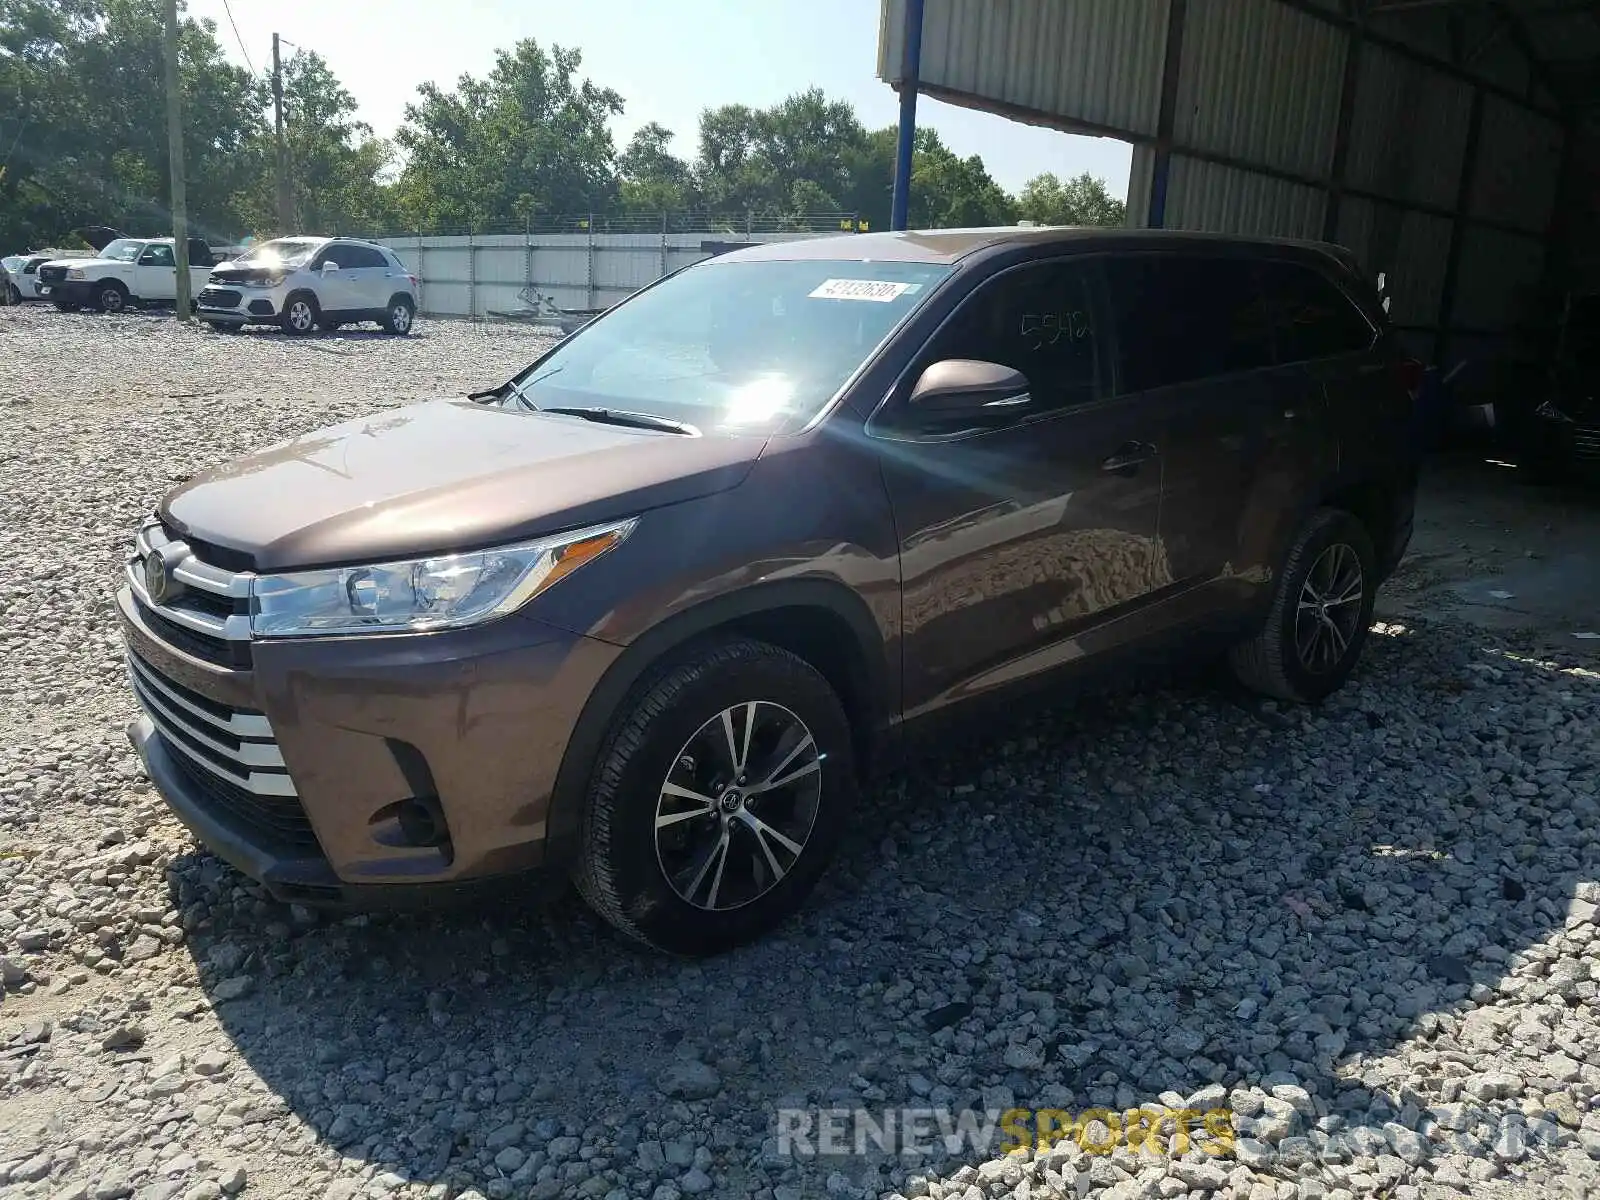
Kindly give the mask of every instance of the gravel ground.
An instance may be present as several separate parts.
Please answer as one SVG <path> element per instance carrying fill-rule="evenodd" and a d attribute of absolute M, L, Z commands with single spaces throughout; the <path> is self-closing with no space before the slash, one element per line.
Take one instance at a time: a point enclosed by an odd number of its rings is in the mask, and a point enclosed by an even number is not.
<path fill-rule="evenodd" d="M 194 844 L 148 789 L 121 732 L 131 712 L 108 598 L 129 531 L 169 485 L 202 466 L 330 420 L 500 379 L 541 344 L 529 331 L 429 322 L 404 341 L 355 334 L 293 342 L 273 333 L 224 338 L 151 317 L 102 318 L 0 309 L 0 497 L 10 527 L 0 605 L 0 1192 L 9 1197 L 557 1197 L 799 1196 L 1402 1198 L 1600 1193 L 1600 986 L 1590 977 L 1600 936 L 1600 675 L 1522 654 L 1515 638 L 1440 622 L 1381 628 L 1353 685 L 1317 711 L 1243 701 L 1203 679 L 1029 712 L 942 752 L 869 795 L 835 866 L 804 916 L 758 946 L 695 965 L 627 950 L 574 900 L 531 911 L 329 920 L 276 904 Z M 1113 1153 L 1091 1154 L 1070 1138 L 1044 1151 L 932 1147 L 928 1154 L 789 1155 L 776 1139 L 778 1109 L 1130 1109 L 1164 1109 L 1226 1110 L 1222 1132 L 1177 1158 L 1125 1137 Z"/>

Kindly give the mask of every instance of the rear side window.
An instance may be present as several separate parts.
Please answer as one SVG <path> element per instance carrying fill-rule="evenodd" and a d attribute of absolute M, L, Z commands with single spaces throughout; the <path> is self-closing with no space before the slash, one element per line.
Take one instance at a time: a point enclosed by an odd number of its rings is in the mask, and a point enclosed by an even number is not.
<path fill-rule="evenodd" d="M 383 257 L 376 249 L 352 244 L 343 244 L 332 248 L 330 256 L 343 269 L 385 268 L 387 264 Z"/>
<path fill-rule="evenodd" d="M 1034 401 L 1041 411 L 1066 408 L 1098 398 L 1102 339 L 1096 330 L 1088 276 L 1082 264 L 1044 263 L 1017 268 L 985 283 L 963 303 L 947 327 L 940 332 L 924 365 L 937 359 L 964 358 L 992 361 L 1015 369 L 1027 376 Z"/>
<path fill-rule="evenodd" d="M 1116 334 L 1122 392 L 1135 392 L 1266 367 L 1273 363 L 1269 314 L 1255 262 L 1247 259 L 1190 255 L 1146 254 L 1107 258 L 1104 265 Z"/>
<path fill-rule="evenodd" d="M 1290 363 L 1330 357 L 1368 349 L 1374 341 L 1374 330 L 1360 311 L 1326 276 L 1308 266 L 1284 262 L 1267 262 L 1262 267 L 1273 309 L 1274 338 L 1279 361 Z"/>

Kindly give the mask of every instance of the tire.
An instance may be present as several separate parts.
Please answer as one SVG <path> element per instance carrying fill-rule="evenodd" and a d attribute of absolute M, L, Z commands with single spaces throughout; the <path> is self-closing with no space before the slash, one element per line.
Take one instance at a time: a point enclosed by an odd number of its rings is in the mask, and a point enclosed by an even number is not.
<path fill-rule="evenodd" d="M 597 758 L 581 828 L 581 849 L 574 880 L 588 903 L 623 935 L 659 950 L 692 957 L 723 952 L 774 927 L 799 908 L 824 870 L 855 805 L 856 786 L 851 728 L 839 699 L 822 675 L 802 659 L 768 643 L 740 639 L 702 643 L 642 678 L 623 705 Z M 780 776 L 779 787 L 759 790 L 763 773 Z M 735 755 L 745 757 L 746 775 L 735 774 Z M 735 731 L 731 739 L 724 734 L 724 713 Z M 740 777 L 750 781 L 743 797 L 736 789 Z M 673 819 L 664 831 L 656 825 L 663 815 Z"/>
<path fill-rule="evenodd" d="M 284 332 L 292 336 L 302 336 L 310 333 L 316 326 L 320 318 L 320 309 L 314 296 L 308 293 L 293 293 L 286 301 L 279 322 Z"/>
<path fill-rule="evenodd" d="M 106 281 L 98 287 L 95 294 L 95 305 L 101 312 L 109 314 L 120 314 L 129 308 L 129 299 L 127 291 L 118 281 Z"/>
<path fill-rule="evenodd" d="M 1376 555 L 1368 532 L 1356 518 L 1340 509 L 1316 509 L 1301 528 L 1285 561 L 1265 624 L 1258 634 L 1230 649 L 1230 664 L 1237 680 L 1249 689 L 1274 698 L 1307 704 L 1319 702 L 1343 686 L 1358 661 L 1370 628 L 1378 578 Z M 1314 593 L 1331 601 L 1322 609 L 1328 622 L 1320 622 L 1316 611 L 1300 607 Z"/>
<path fill-rule="evenodd" d="M 23 300 L 19 289 L 14 284 L 7 282 L 5 292 L 5 304 L 14 306 L 22 304 Z"/>
<path fill-rule="evenodd" d="M 398 336 L 403 336 L 409 333 L 414 322 L 415 310 L 414 302 L 401 294 L 391 298 L 380 325 L 389 333 Z"/>

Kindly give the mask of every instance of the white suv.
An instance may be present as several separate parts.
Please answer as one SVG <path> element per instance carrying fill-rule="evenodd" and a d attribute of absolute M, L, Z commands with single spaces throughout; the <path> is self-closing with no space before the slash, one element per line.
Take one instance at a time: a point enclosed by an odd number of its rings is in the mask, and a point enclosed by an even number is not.
<path fill-rule="evenodd" d="M 319 326 L 327 332 L 353 322 L 374 321 L 393 334 L 403 335 L 411 331 L 417 307 L 418 283 L 390 248 L 356 239 L 295 236 L 262 243 L 235 260 L 216 267 L 197 298 L 196 315 L 219 330 L 233 331 L 247 324 L 278 324 L 289 334 L 304 334 Z"/>

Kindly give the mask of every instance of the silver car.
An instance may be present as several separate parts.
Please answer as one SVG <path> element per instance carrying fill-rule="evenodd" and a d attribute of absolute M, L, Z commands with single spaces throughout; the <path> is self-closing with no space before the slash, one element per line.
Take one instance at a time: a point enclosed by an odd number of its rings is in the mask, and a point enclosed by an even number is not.
<path fill-rule="evenodd" d="M 418 305 L 418 281 L 390 248 L 358 239 L 299 236 L 274 239 L 256 246 L 237 259 L 214 268 L 197 298 L 196 316 L 221 331 L 233 331 L 250 324 L 277 324 L 288 334 L 307 334 L 317 327 L 329 332 L 347 324 L 370 321 L 399 336 L 411 332 Z"/>

